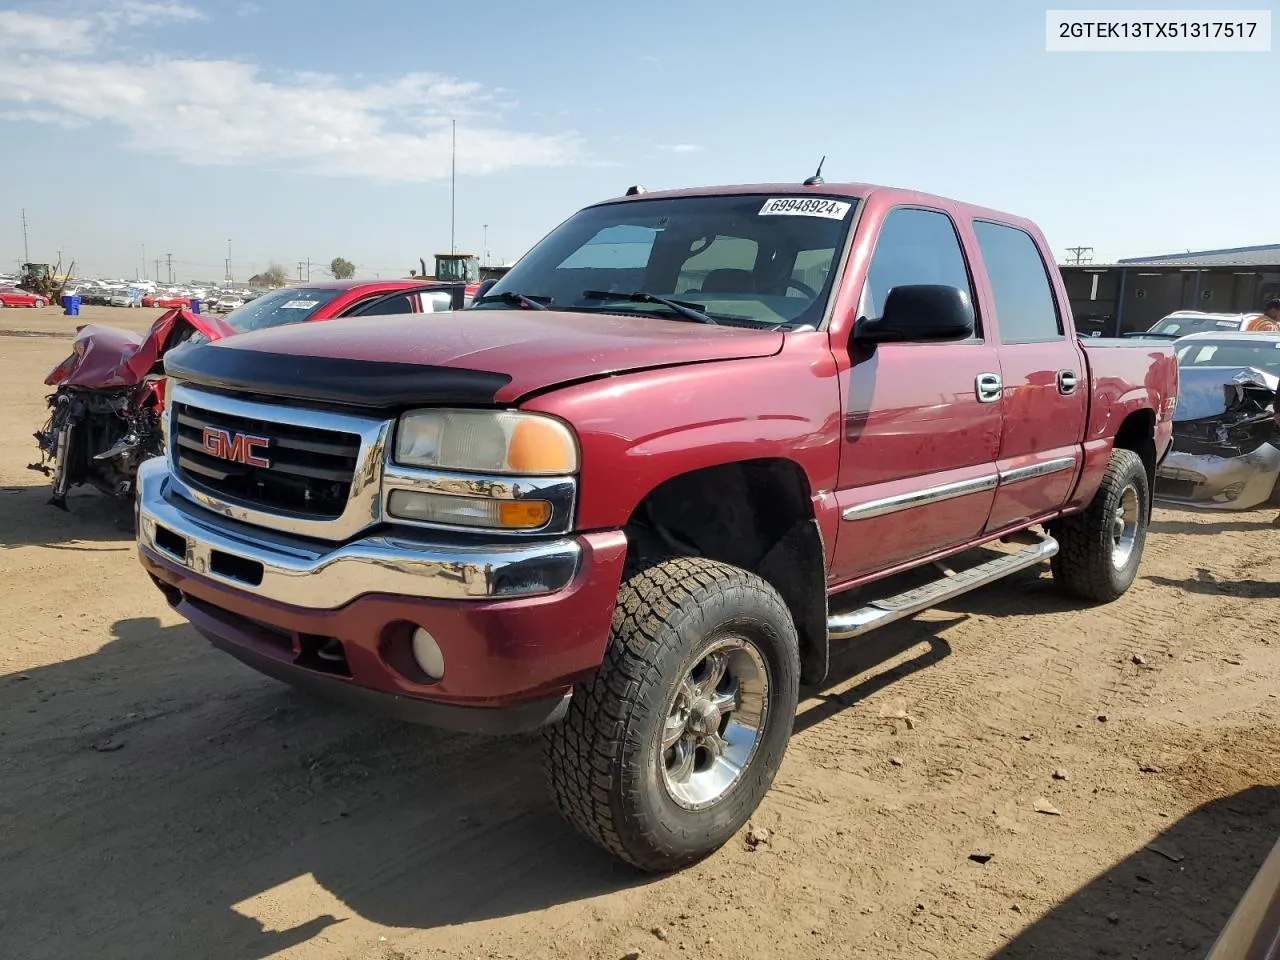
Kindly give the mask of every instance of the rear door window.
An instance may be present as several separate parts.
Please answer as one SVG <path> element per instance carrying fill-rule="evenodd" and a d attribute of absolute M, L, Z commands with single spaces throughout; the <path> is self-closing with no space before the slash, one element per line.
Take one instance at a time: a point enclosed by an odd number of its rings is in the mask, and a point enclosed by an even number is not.
<path fill-rule="evenodd" d="M 1065 338 L 1063 327 L 1045 263 L 1035 242 L 1023 229 L 987 221 L 975 221 L 973 225 L 994 297 L 996 320 L 1002 342 L 1008 344 L 1043 342 Z"/>

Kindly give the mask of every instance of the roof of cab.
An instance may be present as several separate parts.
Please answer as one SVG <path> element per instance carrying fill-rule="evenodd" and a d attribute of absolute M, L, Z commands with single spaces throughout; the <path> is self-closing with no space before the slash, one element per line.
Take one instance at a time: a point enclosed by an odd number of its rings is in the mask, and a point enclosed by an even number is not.
<path fill-rule="evenodd" d="M 705 186 L 646 192 L 604 200 L 591 206 L 597 206 L 614 203 L 686 197 L 744 195 L 778 195 L 787 196 L 804 195 L 850 197 L 864 201 L 875 195 L 898 203 L 948 208 L 963 212 L 967 215 L 1034 227 L 1033 223 L 1025 217 L 955 199 L 904 188 L 853 182 L 825 182 L 813 185 L 791 182 L 767 182 L 759 183 Z"/>

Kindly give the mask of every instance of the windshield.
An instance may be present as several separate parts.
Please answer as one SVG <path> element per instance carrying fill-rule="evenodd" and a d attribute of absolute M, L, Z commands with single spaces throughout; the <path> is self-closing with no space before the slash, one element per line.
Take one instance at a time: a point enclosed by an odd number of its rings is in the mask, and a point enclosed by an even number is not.
<path fill-rule="evenodd" d="M 746 196 L 699 196 L 617 202 L 581 210 L 534 247 L 488 292 L 492 298 L 509 292 L 541 300 L 551 309 L 619 313 L 640 313 L 679 318 L 671 309 L 651 302 L 610 301 L 587 292 L 643 293 L 679 300 L 719 321 L 749 324 L 820 324 L 833 279 L 833 267 L 842 252 L 857 201 L 850 197 L 750 195 Z M 497 299 L 476 305 L 475 309 L 511 307 Z"/>
<path fill-rule="evenodd" d="M 1246 387 L 1263 381 L 1266 375 L 1255 367 L 1211 366 L 1207 365 L 1183 370 L 1180 376 L 1178 401 L 1174 417 L 1175 422 L 1184 422 L 1219 416 L 1229 408 L 1229 399 L 1236 391 L 1235 385 Z M 1276 381 L 1264 382 L 1264 390 L 1274 390 Z"/>
<path fill-rule="evenodd" d="M 478 265 L 474 258 L 468 257 L 455 258 L 451 257 L 437 256 L 435 279 L 454 282 L 471 282 L 478 279 Z"/>
<path fill-rule="evenodd" d="M 1160 334 L 1181 336 L 1201 332 L 1210 332 L 1239 329 L 1239 322 L 1232 320 L 1226 320 L 1218 318 L 1198 317 L 1166 318 L 1153 326 L 1147 332 Z"/>
<path fill-rule="evenodd" d="M 225 315 L 224 321 L 238 333 L 243 333 L 305 321 L 322 306 L 335 298 L 344 291 L 338 288 L 318 288 L 290 287 L 267 293 L 241 306 Z"/>
<path fill-rule="evenodd" d="M 1255 367 L 1273 375 L 1280 376 L 1280 338 L 1260 336 L 1256 342 L 1236 340 L 1193 340 L 1175 344 L 1175 351 L 1180 369 L 1192 369 L 1200 367 Z"/>

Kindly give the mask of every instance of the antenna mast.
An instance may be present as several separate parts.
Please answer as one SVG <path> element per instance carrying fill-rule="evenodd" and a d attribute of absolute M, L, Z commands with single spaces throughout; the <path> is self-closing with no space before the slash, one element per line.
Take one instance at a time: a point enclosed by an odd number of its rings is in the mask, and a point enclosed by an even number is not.
<path fill-rule="evenodd" d="M 452 123 L 451 175 L 451 253 L 456 253 L 455 227 L 456 195 L 456 118 Z"/>
<path fill-rule="evenodd" d="M 820 185 L 824 183 L 821 173 L 826 158 L 824 154 L 820 161 L 814 175 L 808 178 L 804 182 L 804 186 Z"/>

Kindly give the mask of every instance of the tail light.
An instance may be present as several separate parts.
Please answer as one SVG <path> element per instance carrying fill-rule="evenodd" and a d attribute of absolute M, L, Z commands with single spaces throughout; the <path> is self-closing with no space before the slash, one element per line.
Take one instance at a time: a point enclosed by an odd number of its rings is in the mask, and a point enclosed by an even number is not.
<path fill-rule="evenodd" d="M 78 358 L 77 354 L 73 353 L 52 369 L 45 379 L 44 384 L 51 386 L 55 386 L 62 382 L 71 372 Z"/>

